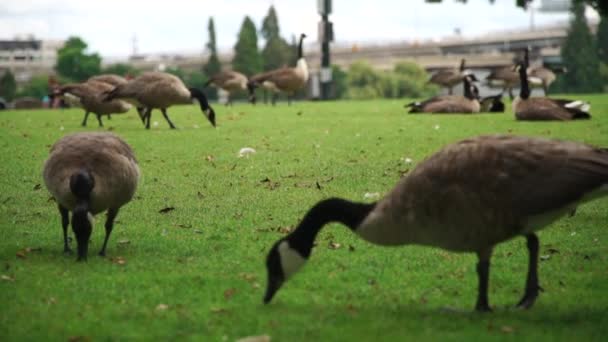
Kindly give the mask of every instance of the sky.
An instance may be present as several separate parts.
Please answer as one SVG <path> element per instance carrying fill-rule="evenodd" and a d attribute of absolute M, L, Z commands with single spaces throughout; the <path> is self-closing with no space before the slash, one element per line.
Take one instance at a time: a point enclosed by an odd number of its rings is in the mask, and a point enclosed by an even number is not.
<path fill-rule="evenodd" d="M 316 41 L 317 24 L 319 19 L 316 0 L 67 0 L 0 0 L 0 39 L 9 39 L 30 34 L 42 39 L 65 39 L 72 35 L 81 36 L 89 45 L 90 50 L 109 58 L 126 57 L 132 52 L 133 36 L 137 36 L 138 53 L 199 53 L 203 51 L 207 38 L 207 23 L 210 16 L 214 17 L 219 51 L 229 51 L 235 43 L 239 29 L 245 16 L 250 16 L 259 27 L 270 5 L 274 5 L 277 11 L 282 35 L 287 39 L 304 31 L 310 38 L 309 43 Z M 442 4 L 428 4 L 421 0 L 333 0 L 333 12 L 330 16 L 338 43 L 371 43 L 436 39 L 454 34 L 454 28 L 459 28 L 463 36 L 478 36 L 494 31 L 524 29 L 530 26 L 530 14 L 515 6 L 515 0 L 496 0 L 493 6 L 486 0 L 469 0 L 466 5 L 449 0 L 444 0 Z M 540 13 L 536 11 L 535 16 L 536 27 L 569 20 L 565 13 Z"/>

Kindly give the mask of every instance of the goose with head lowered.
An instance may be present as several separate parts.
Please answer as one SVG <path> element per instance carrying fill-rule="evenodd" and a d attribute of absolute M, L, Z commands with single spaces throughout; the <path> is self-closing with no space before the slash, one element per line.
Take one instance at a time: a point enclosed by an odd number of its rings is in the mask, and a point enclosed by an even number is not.
<path fill-rule="evenodd" d="M 96 82 L 102 82 L 110 85 L 114 87 L 128 83 L 127 79 L 121 76 L 114 74 L 101 74 L 99 75 L 93 76 L 88 79 L 87 82 L 95 81 Z M 136 107 L 138 113 L 143 123 L 143 115 L 146 109 L 142 107 Z M 110 114 L 107 114 L 109 120 L 111 118 Z"/>
<path fill-rule="evenodd" d="M 249 97 L 250 102 L 255 104 L 256 100 L 255 89 L 260 86 L 274 93 L 272 103 L 275 104 L 276 100 L 276 94 L 281 93 L 287 93 L 288 104 L 291 104 L 291 97 L 299 90 L 306 86 L 309 78 L 309 72 L 307 63 L 303 55 L 303 41 L 306 35 L 302 33 L 298 45 L 298 59 L 295 67 L 286 67 L 251 76 L 248 83 Z"/>
<path fill-rule="evenodd" d="M 226 105 L 232 105 L 232 103 L 230 95 L 236 92 L 241 91 L 246 91 L 248 90 L 247 86 L 248 80 L 246 76 L 241 73 L 234 71 L 223 71 L 214 75 L 205 83 L 204 87 L 208 87 L 210 84 L 227 92 L 228 94 Z"/>
<path fill-rule="evenodd" d="M 293 231 L 275 243 L 267 254 L 266 263 L 268 279 L 264 302 L 269 303 L 277 292 L 309 259 L 317 234 L 328 223 L 337 222 L 347 226 L 354 234 L 371 243 L 383 246 L 393 246 L 413 244 L 436 247 L 455 252 L 472 252 L 477 254 L 478 293 L 475 308 L 479 311 L 490 311 L 488 292 L 490 261 L 493 249 L 497 244 L 519 236 L 526 237 L 529 261 L 524 294 L 517 306 L 523 308 L 532 308 L 541 288 L 538 279 L 539 240 L 537 232 L 583 203 L 608 194 L 608 150 L 575 142 L 505 135 L 472 137 L 449 145 L 419 164 L 382 199 L 375 203 L 359 203 L 339 198 L 324 199 L 311 208 Z"/>
<path fill-rule="evenodd" d="M 146 72 L 124 84 L 116 86 L 113 90 L 105 93 L 105 100 L 108 101 L 115 99 L 123 99 L 132 103 L 139 107 L 146 107 L 145 113 L 141 116 L 145 123 L 146 129 L 150 128 L 151 111 L 156 108 L 160 109 L 165 119 L 169 124 L 172 129 L 176 128 L 169 118 L 167 112 L 167 108 L 173 105 L 182 104 L 189 104 L 196 100 L 199 104 L 202 111 L 212 125 L 215 127 L 215 113 L 213 109 L 209 104 L 206 96 L 201 90 L 194 88 L 187 88 L 181 80 L 176 76 L 168 73 L 160 72 Z"/>
<path fill-rule="evenodd" d="M 464 57 L 461 61 L 459 69 L 445 69 L 437 71 L 429 80 L 428 83 L 432 83 L 438 85 L 442 87 L 448 88 L 448 94 L 451 95 L 453 94 L 453 87 L 461 83 L 466 75 L 465 70 L 465 60 Z"/>
<path fill-rule="evenodd" d="M 139 167 L 131 147 L 119 137 L 111 133 L 86 132 L 67 135 L 55 143 L 51 149 L 49 157 L 44 164 L 43 177 L 46 186 L 58 205 L 62 223 L 64 242 L 64 252 L 71 252 L 67 235 L 67 229 L 70 222 L 69 211 L 72 212 L 72 228 L 77 241 L 78 253 L 78 260 L 82 261 L 87 259 L 89 241 L 93 227 L 93 216 L 107 210 L 107 217 L 105 225 L 106 234 L 103 245 L 99 254 L 105 256 L 107 244 L 114 225 L 114 221 L 120 208 L 131 200 L 135 192 L 140 175 Z"/>
<path fill-rule="evenodd" d="M 436 96 L 421 102 L 412 102 L 404 106 L 410 109 L 409 113 L 429 113 L 444 114 L 467 113 L 478 113 L 480 110 L 480 104 L 478 98 L 478 92 L 473 82 L 477 80 L 475 76 L 473 74 L 465 76 L 463 79 L 464 87 L 464 96 L 452 95 L 442 95 Z"/>

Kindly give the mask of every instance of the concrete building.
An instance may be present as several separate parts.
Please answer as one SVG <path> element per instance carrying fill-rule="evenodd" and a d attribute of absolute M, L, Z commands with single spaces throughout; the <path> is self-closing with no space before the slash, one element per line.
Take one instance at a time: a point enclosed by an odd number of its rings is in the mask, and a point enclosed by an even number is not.
<path fill-rule="evenodd" d="M 10 69 L 13 73 L 18 83 L 22 84 L 30 80 L 34 75 L 47 74 L 52 74 L 55 65 L 57 61 L 57 52 L 63 45 L 65 41 L 59 40 L 39 40 L 31 36 L 23 38 L 17 38 L 9 40 L 0 40 L 0 69 Z"/>

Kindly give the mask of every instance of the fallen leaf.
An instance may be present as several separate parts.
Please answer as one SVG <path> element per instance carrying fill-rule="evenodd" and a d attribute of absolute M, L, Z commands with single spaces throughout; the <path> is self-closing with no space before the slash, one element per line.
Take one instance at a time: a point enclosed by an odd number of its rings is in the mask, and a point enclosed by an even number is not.
<path fill-rule="evenodd" d="M 228 310 L 223 308 L 212 308 L 209 310 L 213 313 L 223 313 L 228 312 Z"/>
<path fill-rule="evenodd" d="M 230 288 L 224 291 L 224 298 L 226 299 L 230 299 L 236 292 L 237 291 L 236 288 Z"/>
<path fill-rule="evenodd" d="M 330 249 L 339 249 L 341 246 L 341 244 L 336 242 L 330 241 L 329 246 Z"/>
<path fill-rule="evenodd" d="M 349 245 L 348 249 L 350 252 L 354 252 L 355 251 L 355 247 L 351 245 Z"/>
<path fill-rule="evenodd" d="M 239 158 L 243 157 L 247 157 L 252 154 L 256 153 L 256 150 L 250 147 L 244 147 L 239 150 L 238 156 Z"/>
<path fill-rule="evenodd" d="M 192 228 L 192 225 L 190 224 L 178 224 L 178 227 L 181 228 L 187 229 Z"/>
<path fill-rule="evenodd" d="M 159 312 L 160 311 L 165 311 L 170 307 L 166 304 L 162 304 L 162 302 L 160 305 L 159 303 L 155 309 L 155 311 Z"/>
<path fill-rule="evenodd" d="M 322 188 L 317 180 L 316 185 L 316 186 L 318 190 L 322 190 Z"/>
<path fill-rule="evenodd" d="M 236 342 L 270 342 L 271 340 L 270 336 L 266 335 L 261 335 L 259 336 L 249 336 L 241 338 L 236 340 Z"/>
<path fill-rule="evenodd" d="M 363 197 L 365 199 L 376 199 L 380 197 L 380 194 L 377 192 L 372 193 L 366 192 Z"/>
<path fill-rule="evenodd" d="M 542 255 L 541 257 L 540 255 L 540 260 L 543 261 L 549 260 L 551 256 L 549 255 Z"/>
<path fill-rule="evenodd" d="M 203 231 L 199 229 L 196 229 L 192 231 L 195 233 L 200 234 L 204 233 L 203 232 Z"/>
<path fill-rule="evenodd" d="M 547 251 L 551 254 L 559 254 L 559 251 L 557 249 L 553 248 L 549 248 Z"/>
<path fill-rule="evenodd" d="M 36 184 L 33 188 L 33 190 L 37 191 L 37 190 L 41 189 L 41 184 L 37 183 L 39 184 Z"/>
<path fill-rule="evenodd" d="M 212 155 L 208 155 L 205 157 L 205 161 L 206 160 L 210 162 L 214 161 L 214 157 Z"/>
<path fill-rule="evenodd" d="M 1 274 L 0 279 L 4 281 L 8 281 L 13 282 L 15 279 L 7 275 L 2 275 Z"/>
<path fill-rule="evenodd" d="M 250 273 L 240 273 L 239 276 L 243 279 L 250 283 L 256 280 L 257 278 L 254 274 Z"/>
<path fill-rule="evenodd" d="M 120 244 L 124 245 L 125 244 L 130 244 L 130 240 L 124 239 L 120 240 L 119 239 L 117 243 Z"/>
<path fill-rule="evenodd" d="M 47 304 L 52 305 L 50 304 L 54 304 L 58 301 L 53 297 L 50 297 L 47 301 Z"/>
<path fill-rule="evenodd" d="M 113 257 L 109 258 L 109 261 L 116 264 L 120 265 L 124 265 L 126 264 L 126 260 L 121 256 L 116 256 L 118 257 Z"/>
<path fill-rule="evenodd" d="M 26 258 L 26 254 L 25 251 L 21 250 L 20 252 L 19 250 L 16 254 L 16 256 L 19 258 L 24 259 Z"/>
<path fill-rule="evenodd" d="M 159 213 L 163 213 L 161 214 L 167 213 L 176 209 L 173 207 L 166 207 L 164 208 L 160 210 L 159 209 Z"/>
<path fill-rule="evenodd" d="M 500 332 L 507 333 L 512 333 L 514 332 L 514 328 L 510 326 L 501 326 L 500 330 L 502 331 Z"/>
<path fill-rule="evenodd" d="M 283 234 L 287 234 L 291 233 L 292 227 L 290 226 L 286 226 L 284 227 L 280 227 L 276 230 L 280 233 Z"/>

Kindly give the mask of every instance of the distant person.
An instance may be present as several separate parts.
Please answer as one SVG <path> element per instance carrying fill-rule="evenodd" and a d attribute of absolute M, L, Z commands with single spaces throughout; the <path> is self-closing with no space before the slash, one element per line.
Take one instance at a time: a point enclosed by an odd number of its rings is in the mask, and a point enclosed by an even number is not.
<path fill-rule="evenodd" d="M 55 76 L 51 75 L 50 75 L 48 79 L 48 92 L 50 100 L 50 108 L 59 108 L 61 103 L 60 89 L 60 85 L 58 81 Z"/>

